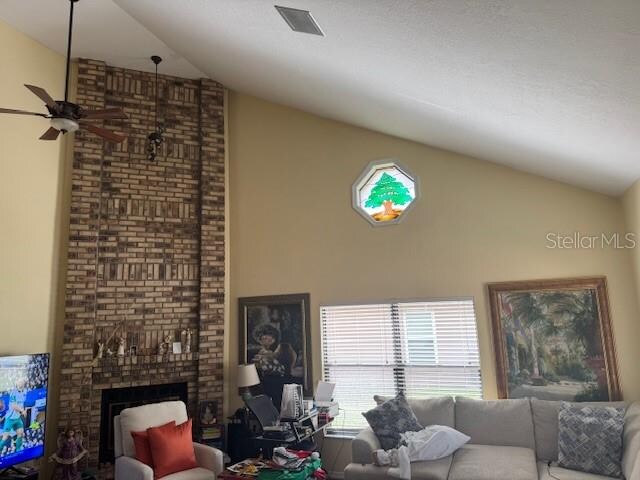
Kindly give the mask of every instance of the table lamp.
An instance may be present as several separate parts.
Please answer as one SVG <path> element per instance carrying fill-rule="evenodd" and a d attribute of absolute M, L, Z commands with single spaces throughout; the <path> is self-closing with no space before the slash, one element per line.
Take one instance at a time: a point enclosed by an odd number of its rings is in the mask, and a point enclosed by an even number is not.
<path fill-rule="evenodd" d="M 242 391 L 242 397 L 245 401 L 252 398 L 250 387 L 257 385 L 261 382 L 260 381 L 257 370 L 254 364 L 243 364 L 238 366 L 238 386 Z"/>

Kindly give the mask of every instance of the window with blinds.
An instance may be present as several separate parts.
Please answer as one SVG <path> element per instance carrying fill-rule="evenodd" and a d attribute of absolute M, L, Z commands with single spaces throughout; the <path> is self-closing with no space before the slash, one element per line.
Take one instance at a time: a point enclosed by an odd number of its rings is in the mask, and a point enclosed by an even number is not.
<path fill-rule="evenodd" d="M 325 381 L 336 383 L 334 398 L 340 405 L 342 418 L 335 422 L 334 429 L 347 432 L 361 429 L 367 424 L 361 413 L 374 407 L 373 395 L 393 396 L 402 391 L 409 397 L 430 397 L 446 395 L 457 395 L 481 398 L 482 391 L 476 323 L 473 299 L 431 301 L 321 307 L 323 359 L 323 372 Z"/>

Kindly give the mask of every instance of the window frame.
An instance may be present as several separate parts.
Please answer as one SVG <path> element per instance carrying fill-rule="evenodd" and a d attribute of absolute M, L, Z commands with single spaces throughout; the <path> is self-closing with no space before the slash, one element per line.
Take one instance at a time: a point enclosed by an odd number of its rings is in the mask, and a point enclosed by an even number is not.
<path fill-rule="evenodd" d="M 471 302 L 475 325 L 476 340 L 478 348 L 478 369 L 480 385 L 480 399 L 484 398 L 485 388 L 482 373 L 482 356 L 480 350 L 480 342 L 479 329 L 475 296 L 463 296 L 461 297 L 454 297 L 407 299 L 399 299 L 363 302 L 325 303 L 319 305 L 321 337 L 321 372 L 323 381 L 332 381 L 325 378 L 326 366 L 325 368 L 326 348 L 324 334 L 323 308 L 359 306 L 386 305 L 397 311 L 399 304 L 450 302 Z M 335 438 L 354 438 L 363 429 L 340 426 L 339 416 L 335 423 L 325 430 L 325 436 Z M 400 362 L 386 366 L 396 369 L 403 369 L 401 377 L 405 376 L 404 370 L 412 366 L 406 363 Z M 398 382 L 399 378 L 394 373 L 394 389 L 397 395 L 401 390 L 401 386 L 405 382 Z M 437 331 L 434 336 L 434 355 L 436 359 L 434 366 L 438 365 Z M 396 313 L 392 317 L 392 323 L 400 322 L 400 315 Z M 394 336 L 393 342 L 394 347 L 402 342 Z M 436 329 L 436 321 L 434 318 L 433 324 L 434 333 Z M 379 392 L 371 392 L 372 397 Z M 392 327 L 399 328 L 399 324 Z M 398 354 L 402 356 L 402 350 Z"/>
<path fill-rule="evenodd" d="M 394 158 L 383 158 L 385 159 L 373 160 L 367 164 L 353 183 L 351 188 L 352 200 L 352 207 L 356 211 L 371 225 L 375 227 L 393 225 L 399 224 L 421 198 L 421 188 L 419 178 L 414 173 L 398 160 Z M 393 167 L 399 171 L 413 183 L 414 195 L 413 199 L 396 219 L 384 221 L 377 221 L 365 210 L 361 207 L 361 190 L 371 176 L 378 170 L 387 167 Z"/>

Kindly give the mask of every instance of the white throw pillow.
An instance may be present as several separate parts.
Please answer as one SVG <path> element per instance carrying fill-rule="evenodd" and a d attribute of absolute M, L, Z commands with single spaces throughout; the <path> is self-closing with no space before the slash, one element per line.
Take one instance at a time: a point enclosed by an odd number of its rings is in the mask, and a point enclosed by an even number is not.
<path fill-rule="evenodd" d="M 401 443 L 407 445 L 409 456 L 411 462 L 437 460 L 451 455 L 470 440 L 470 437 L 448 426 L 434 425 L 426 427 L 422 430 L 414 432 L 410 431 L 401 435 Z"/>

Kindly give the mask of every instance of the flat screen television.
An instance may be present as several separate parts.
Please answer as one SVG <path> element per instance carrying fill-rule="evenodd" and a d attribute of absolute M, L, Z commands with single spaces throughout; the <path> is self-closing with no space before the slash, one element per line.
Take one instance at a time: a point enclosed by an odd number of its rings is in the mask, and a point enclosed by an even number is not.
<path fill-rule="evenodd" d="M 48 385 L 49 361 L 49 353 L 0 357 L 0 471 L 21 463 L 44 456 L 46 412 Z"/>

